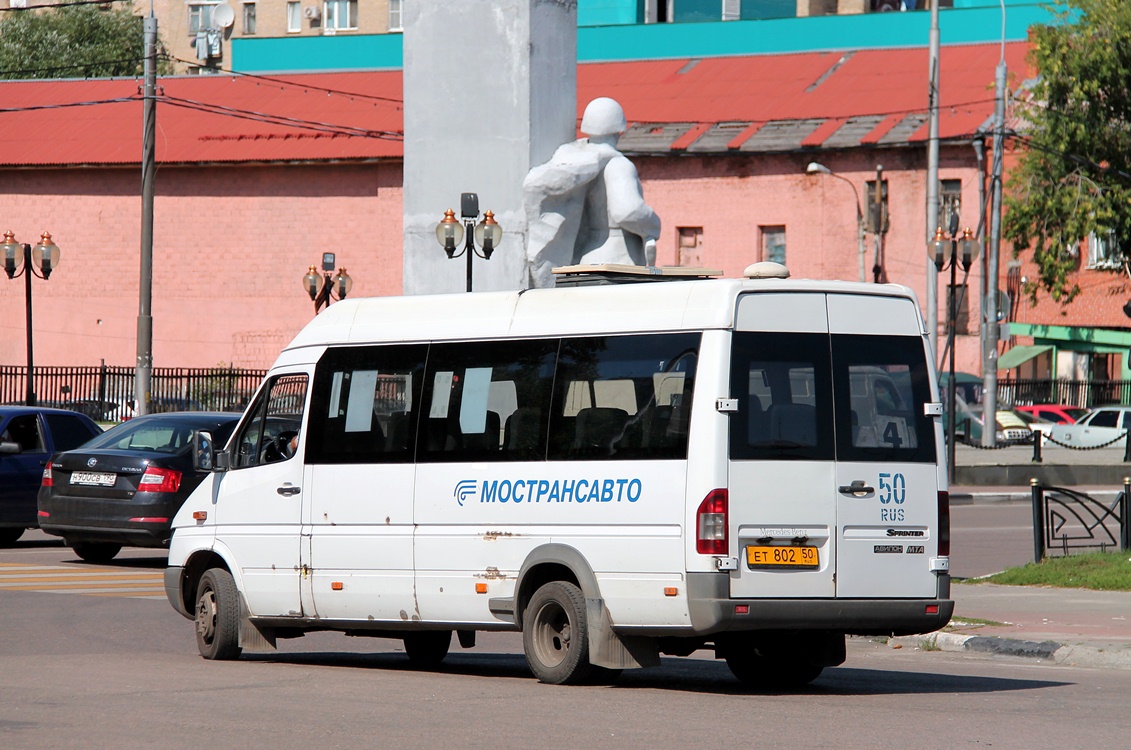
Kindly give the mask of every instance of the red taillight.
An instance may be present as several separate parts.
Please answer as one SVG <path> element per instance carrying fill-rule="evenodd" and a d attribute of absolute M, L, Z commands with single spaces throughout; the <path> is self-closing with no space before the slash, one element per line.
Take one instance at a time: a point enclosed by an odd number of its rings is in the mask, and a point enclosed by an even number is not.
<path fill-rule="evenodd" d="M 41 482 L 41 486 L 46 487 L 53 487 L 52 467 L 52 463 L 48 460 L 43 471 Z"/>
<path fill-rule="evenodd" d="M 724 489 L 715 489 L 708 494 L 698 508 L 696 521 L 697 537 L 696 549 L 699 554 L 716 555 L 724 555 L 728 553 L 728 491 Z"/>
<path fill-rule="evenodd" d="M 949 557 L 950 551 L 950 526 L 949 493 L 941 490 L 938 494 L 938 556 L 943 557 Z"/>
<path fill-rule="evenodd" d="M 138 492 L 174 492 L 178 490 L 181 481 L 182 473 L 176 470 L 155 467 L 149 466 L 139 481 Z"/>

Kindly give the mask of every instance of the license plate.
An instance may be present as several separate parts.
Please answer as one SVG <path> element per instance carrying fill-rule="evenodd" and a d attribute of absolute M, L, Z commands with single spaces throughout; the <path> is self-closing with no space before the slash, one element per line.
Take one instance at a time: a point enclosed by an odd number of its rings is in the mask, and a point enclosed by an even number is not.
<path fill-rule="evenodd" d="M 814 568 L 819 567 L 819 559 L 818 548 L 813 546 L 747 546 L 746 551 L 748 565 L 752 568 Z"/>
<path fill-rule="evenodd" d="M 70 479 L 70 484 L 101 486 L 113 486 L 116 482 L 116 474 L 112 473 L 94 472 L 73 472 Z"/>

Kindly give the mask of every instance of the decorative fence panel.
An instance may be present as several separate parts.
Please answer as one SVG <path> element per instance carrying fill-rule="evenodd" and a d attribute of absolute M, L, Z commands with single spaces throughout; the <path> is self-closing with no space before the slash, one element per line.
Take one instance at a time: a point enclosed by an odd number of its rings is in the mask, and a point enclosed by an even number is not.
<path fill-rule="evenodd" d="M 1060 487 L 1043 486 L 1034 480 L 1032 487 L 1032 500 L 1034 547 L 1034 560 L 1039 563 L 1045 556 L 1066 556 L 1076 553 L 1110 551 L 1131 549 L 1131 519 L 1128 512 L 1131 507 L 1131 486 L 1125 485 L 1112 501 L 1106 503 L 1082 492 Z"/>

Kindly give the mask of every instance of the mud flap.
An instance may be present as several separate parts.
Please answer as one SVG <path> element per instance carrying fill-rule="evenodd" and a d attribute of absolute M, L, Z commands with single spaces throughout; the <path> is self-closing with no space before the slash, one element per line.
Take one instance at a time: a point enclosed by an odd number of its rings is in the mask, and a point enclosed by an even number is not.
<path fill-rule="evenodd" d="M 602 599 L 586 598 L 589 650 L 589 660 L 593 665 L 613 669 L 627 669 L 659 666 L 660 662 L 657 639 L 643 636 L 619 636 L 612 629 L 611 617 Z"/>
<path fill-rule="evenodd" d="M 245 651 L 256 653 L 269 652 L 276 650 L 276 641 L 273 630 L 268 628 L 260 628 L 250 620 L 250 613 L 244 598 L 241 593 L 240 598 L 240 626 L 238 636 L 239 646 Z"/>

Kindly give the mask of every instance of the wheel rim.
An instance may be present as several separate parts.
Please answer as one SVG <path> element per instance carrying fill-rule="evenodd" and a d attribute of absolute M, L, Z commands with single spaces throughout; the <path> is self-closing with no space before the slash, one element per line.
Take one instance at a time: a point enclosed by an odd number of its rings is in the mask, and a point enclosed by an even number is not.
<path fill-rule="evenodd" d="M 196 627 L 198 635 L 205 644 L 211 644 L 215 633 L 216 613 L 216 601 L 214 591 L 210 588 L 206 588 L 201 594 L 197 604 Z"/>
<path fill-rule="evenodd" d="M 548 667 L 555 667 L 565 661 L 570 651 L 572 624 L 566 611 L 557 602 L 547 602 L 538 611 L 535 621 L 533 645 L 538 660 Z"/>

